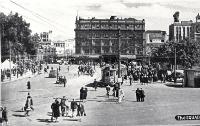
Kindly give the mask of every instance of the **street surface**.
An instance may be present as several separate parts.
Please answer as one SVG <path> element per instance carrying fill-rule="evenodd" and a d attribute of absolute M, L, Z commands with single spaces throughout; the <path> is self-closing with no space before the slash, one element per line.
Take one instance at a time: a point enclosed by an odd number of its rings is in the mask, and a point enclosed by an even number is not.
<path fill-rule="evenodd" d="M 200 109 L 199 105 L 200 101 L 200 88 L 187 88 L 168 86 L 164 84 L 159 82 L 151 84 L 146 85 L 142 85 L 136 82 L 130 87 L 128 81 L 121 86 L 125 93 L 125 100 L 120 103 L 116 103 L 112 96 L 109 98 L 106 97 L 106 88 L 97 88 L 96 92 L 92 87 L 88 87 L 88 96 L 86 102 L 84 103 L 85 109 L 87 116 L 79 117 L 75 118 L 81 118 L 81 121 L 73 121 L 68 117 L 60 117 L 58 123 L 50 122 L 50 115 L 51 109 L 50 107 L 54 100 L 53 98 L 66 96 L 70 100 L 74 98 L 77 99 L 79 98 L 79 91 L 81 87 L 90 83 L 94 81 L 94 79 L 100 80 L 101 74 L 100 68 L 96 68 L 96 74 L 92 77 L 88 75 L 82 75 L 78 77 L 77 72 L 77 65 L 72 65 L 69 72 L 67 72 L 67 66 L 62 65 L 60 74 L 65 75 L 68 81 L 65 88 L 63 85 L 55 84 L 57 78 L 48 78 L 48 74 L 44 74 L 42 70 L 42 74 L 36 76 L 2 84 L 1 87 L 2 88 L 1 93 L 2 98 L 1 101 L 2 106 L 6 106 L 8 110 L 8 115 L 9 125 L 14 126 L 29 126 L 36 125 L 42 126 L 46 125 L 55 126 L 74 125 L 97 126 L 118 126 L 151 125 L 181 125 L 179 126 L 185 125 L 200 124 L 200 120 L 192 121 L 179 121 L 175 120 L 175 115 L 187 115 L 200 114 Z M 27 117 L 24 117 L 24 112 L 20 112 L 25 103 L 28 91 L 26 83 L 29 79 L 31 83 L 31 88 L 30 93 L 33 99 L 33 105 L 35 110 L 31 111 L 31 115 Z M 135 90 L 139 87 L 144 89 L 146 97 L 145 98 L 145 102 L 136 102 Z M 59 66 L 54 64 L 55 65 L 50 65 L 50 69 L 53 66 L 55 70 Z"/>

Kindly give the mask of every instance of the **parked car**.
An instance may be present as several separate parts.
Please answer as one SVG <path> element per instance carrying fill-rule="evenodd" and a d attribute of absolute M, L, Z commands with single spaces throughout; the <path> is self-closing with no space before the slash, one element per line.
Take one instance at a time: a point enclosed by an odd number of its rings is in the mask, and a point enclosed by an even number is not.
<path fill-rule="evenodd" d="M 184 75 L 184 70 L 176 70 L 176 78 L 177 78 L 176 81 L 178 83 L 183 83 Z M 174 79 L 175 73 L 173 72 L 172 72 L 171 77 L 173 79 L 171 79 L 174 83 Z"/>

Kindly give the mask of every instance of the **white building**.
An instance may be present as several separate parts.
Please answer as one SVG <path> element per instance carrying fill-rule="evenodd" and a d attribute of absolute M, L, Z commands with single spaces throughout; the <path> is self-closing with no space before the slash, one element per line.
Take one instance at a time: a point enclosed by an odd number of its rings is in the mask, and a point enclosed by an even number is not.
<path fill-rule="evenodd" d="M 56 49 L 56 53 L 58 57 L 63 57 L 71 55 L 75 53 L 75 43 L 74 39 L 67 39 L 69 40 L 61 41 L 54 41 L 53 44 L 54 45 Z"/>

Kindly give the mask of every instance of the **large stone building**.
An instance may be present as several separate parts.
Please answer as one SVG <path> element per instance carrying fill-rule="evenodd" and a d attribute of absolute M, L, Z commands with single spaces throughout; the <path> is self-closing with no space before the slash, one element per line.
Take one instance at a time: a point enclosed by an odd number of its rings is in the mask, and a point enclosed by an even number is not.
<path fill-rule="evenodd" d="M 167 36 L 166 31 L 156 30 L 149 30 L 147 31 L 146 31 L 144 35 L 145 41 L 145 54 L 149 56 L 150 56 L 153 48 L 159 47 L 159 46 L 164 44 L 167 40 Z"/>
<path fill-rule="evenodd" d="M 79 55 L 90 55 L 88 56 L 94 55 L 98 56 L 115 55 L 118 53 L 118 43 L 119 45 L 118 36 L 119 31 L 120 33 L 120 51 L 122 55 L 131 55 L 142 56 L 144 47 L 143 42 L 144 42 L 143 38 L 143 34 L 145 30 L 145 20 L 137 20 L 133 18 L 116 18 L 115 16 L 111 16 L 110 19 L 95 19 L 97 18 L 88 19 L 76 18 L 75 39 L 75 53 Z"/>

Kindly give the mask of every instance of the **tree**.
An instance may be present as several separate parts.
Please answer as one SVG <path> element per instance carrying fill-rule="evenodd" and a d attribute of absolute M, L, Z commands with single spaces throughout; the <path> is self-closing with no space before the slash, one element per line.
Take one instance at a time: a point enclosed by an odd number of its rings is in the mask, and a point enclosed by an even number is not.
<path fill-rule="evenodd" d="M 194 65 L 198 63 L 200 63 L 200 42 L 190 39 L 185 39 L 179 42 L 171 41 L 166 42 L 165 44 L 154 50 L 153 49 L 152 55 L 152 59 L 154 59 L 154 61 L 163 62 L 167 62 L 171 64 L 174 64 L 175 56 L 175 48 L 176 50 L 176 56 L 177 64 L 181 65 L 185 68 L 190 68 Z"/>
<path fill-rule="evenodd" d="M 31 41 L 31 35 L 30 24 L 25 21 L 22 17 L 23 16 L 19 16 L 18 13 L 13 14 L 12 12 L 7 16 L 2 13 L 0 13 L 0 24 L 2 28 L 2 32 L 1 30 L 2 36 L 1 41 L 2 41 L 1 45 L 1 49 L 2 59 L 3 61 L 9 57 L 9 50 L 11 47 L 11 51 L 12 57 L 25 54 L 25 53 L 30 54 L 32 55 L 36 53 L 34 50 L 35 45 L 33 41 Z"/>

